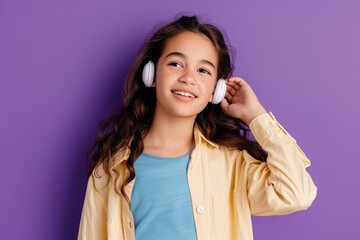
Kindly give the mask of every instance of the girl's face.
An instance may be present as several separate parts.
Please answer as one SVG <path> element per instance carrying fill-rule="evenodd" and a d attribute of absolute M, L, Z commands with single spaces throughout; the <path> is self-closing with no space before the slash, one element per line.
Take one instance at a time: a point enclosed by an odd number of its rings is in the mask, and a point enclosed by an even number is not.
<path fill-rule="evenodd" d="M 169 39 L 156 66 L 156 78 L 155 83 L 157 103 L 156 104 L 156 113 L 169 114 L 178 117 L 190 117 L 195 119 L 196 115 L 203 110 L 211 99 L 217 79 L 218 62 L 217 51 L 215 47 L 207 37 L 201 34 L 188 31 L 185 31 Z"/>

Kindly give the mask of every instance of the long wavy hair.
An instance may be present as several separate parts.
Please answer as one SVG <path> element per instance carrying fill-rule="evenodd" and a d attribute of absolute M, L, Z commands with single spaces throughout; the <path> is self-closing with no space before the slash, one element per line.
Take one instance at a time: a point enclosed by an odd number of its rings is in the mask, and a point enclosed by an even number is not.
<path fill-rule="evenodd" d="M 130 148 L 130 155 L 126 162 L 126 166 L 130 176 L 122 183 L 120 190 L 115 187 L 115 191 L 126 199 L 126 201 L 130 204 L 129 198 L 123 188 L 135 178 L 135 174 L 134 163 L 144 149 L 143 138 L 150 128 L 154 117 L 156 98 L 154 88 L 147 88 L 142 81 L 142 70 L 145 64 L 150 60 L 156 64 L 161 55 L 168 40 L 178 34 L 187 31 L 202 34 L 211 40 L 217 51 L 218 55 L 218 74 L 217 79 L 230 77 L 233 72 L 233 67 L 228 47 L 225 42 L 223 35 L 219 29 L 213 25 L 207 23 L 201 24 L 196 16 L 182 16 L 175 20 L 157 29 L 143 46 L 139 53 L 126 78 L 125 92 L 123 102 L 119 109 L 101 121 L 97 127 L 95 140 L 90 146 L 86 156 L 89 168 L 88 175 L 90 176 L 96 167 L 101 164 L 105 174 L 112 174 L 111 170 L 113 166 L 115 153 L 128 147 Z M 243 122 L 224 113 L 219 104 L 216 105 L 209 103 L 202 112 L 197 115 L 195 122 L 204 136 L 210 140 L 218 144 L 246 151 L 255 158 L 261 161 L 266 161 L 267 154 L 256 141 L 251 138 L 250 132 L 248 126 Z M 115 182 L 117 182 L 120 174 L 116 172 Z"/>

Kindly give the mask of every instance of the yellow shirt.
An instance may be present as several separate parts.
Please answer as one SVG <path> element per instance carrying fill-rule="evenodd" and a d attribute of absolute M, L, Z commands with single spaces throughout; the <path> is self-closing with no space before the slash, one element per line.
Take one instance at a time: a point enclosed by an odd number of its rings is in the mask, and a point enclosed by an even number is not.
<path fill-rule="evenodd" d="M 270 112 L 259 116 L 250 123 L 250 130 L 258 142 L 268 153 L 267 162 L 262 162 L 255 159 L 245 151 L 230 149 L 224 146 L 220 146 L 206 139 L 196 127 L 194 131 L 195 147 L 191 154 L 187 172 L 197 236 L 198 240 L 253 240 L 251 216 L 281 215 L 307 209 L 315 198 L 317 189 L 306 169 L 310 164 L 310 162 L 295 141 L 275 119 Z M 81 219 L 78 236 L 78 240 L 99 240 L 103 239 L 120 240 L 134 240 L 134 221 L 129 206 L 124 198 L 116 194 L 114 187 L 115 181 L 113 176 L 104 175 L 100 178 L 95 177 L 93 172 L 89 179 Z M 116 188 L 120 189 L 121 184 L 129 175 L 125 164 L 131 150 L 127 149 L 116 154 L 114 168 L 118 169 L 120 176 Z M 134 180 L 125 187 L 125 191 L 130 199 Z M 109 178 L 109 184 L 105 184 Z"/>

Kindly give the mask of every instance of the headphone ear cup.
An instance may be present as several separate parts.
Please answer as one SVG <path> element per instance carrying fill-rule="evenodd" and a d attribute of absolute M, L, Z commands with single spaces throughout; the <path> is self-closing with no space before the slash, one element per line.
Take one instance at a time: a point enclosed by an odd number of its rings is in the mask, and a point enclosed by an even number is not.
<path fill-rule="evenodd" d="M 153 84 L 155 72 L 155 64 L 151 61 L 149 61 L 144 67 L 143 69 L 142 76 L 143 81 L 146 87 L 151 87 Z"/>
<path fill-rule="evenodd" d="M 219 79 L 217 82 L 216 86 L 211 103 L 216 104 L 220 103 L 224 98 L 226 93 L 227 88 L 226 83 L 224 79 Z"/>

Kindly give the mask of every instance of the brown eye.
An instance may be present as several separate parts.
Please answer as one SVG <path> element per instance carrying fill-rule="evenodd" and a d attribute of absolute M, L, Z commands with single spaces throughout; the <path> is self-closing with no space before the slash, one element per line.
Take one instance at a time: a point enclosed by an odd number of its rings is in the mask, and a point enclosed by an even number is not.
<path fill-rule="evenodd" d="M 211 76 L 211 73 L 207 70 L 202 68 L 202 69 L 199 70 L 199 72 L 207 74 Z"/>
<path fill-rule="evenodd" d="M 180 63 L 176 62 L 172 62 L 168 64 L 171 66 L 176 67 L 182 67 L 182 65 Z"/>

